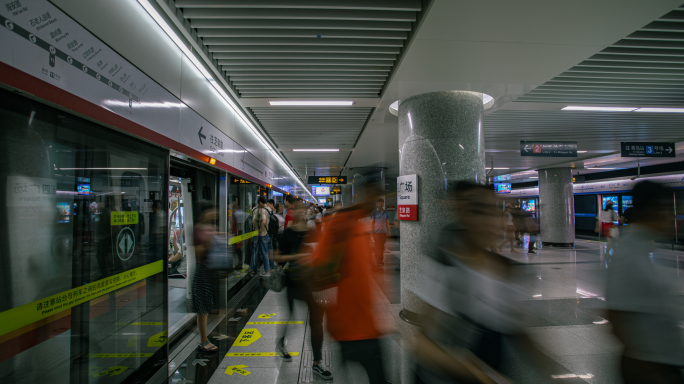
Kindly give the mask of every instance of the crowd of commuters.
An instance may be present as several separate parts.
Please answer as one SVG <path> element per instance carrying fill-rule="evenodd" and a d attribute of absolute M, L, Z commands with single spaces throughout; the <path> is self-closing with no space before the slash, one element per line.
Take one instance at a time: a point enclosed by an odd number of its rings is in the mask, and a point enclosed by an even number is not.
<path fill-rule="evenodd" d="M 444 204 L 446 225 L 435 235 L 434 245 L 424 261 L 430 278 L 422 291 L 416 293 L 425 305 L 424 321 L 411 347 L 415 361 L 414 380 L 419 384 L 464 383 L 509 383 L 501 355 L 505 344 L 514 345 L 534 364 L 543 364 L 544 358 L 526 334 L 523 311 L 519 307 L 522 291 L 511 278 L 516 262 L 500 254 L 500 247 L 507 243 L 513 253 L 527 232 L 530 236 L 528 252 L 534 253 L 540 230 L 532 214 L 508 203 L 501 215 L 494 191 L 487 186 L 462 182 L 450 185 Z M 324 380 L 332 379 L 334 374 L 324 366 L 322 346 L 326 330 L 339 345 L 343 362 L 357 362 L 365 371 L 371 384 L 386 384 L 386 355 L 379 339 L 384 335 L 374 307 L 374 274 L 383 263 L 385 239 L 391 235 L 388 214 L 380 191 L 367 186 L 362 200 L 348 207 L 337 205 L 327 210 L 287 196 L 283 205 L 260 197 L 247 219 L 258 233 L 253 242 L 252 271 L 256 273 L 262 260 L 266 279 L 274 268 L 282 269 L 288 305 L 292 314 L 295 299 L 304 302 L 309 310 L 310 339 L 313 356 L 312 371 Z M 633 191 L 633 205 L 618 221 L 630 224 L 621 243 L 614 238 L 609 247 L 616 251 L 608 271 L 606 302 L 614 333 L 625 347 L 622 353 L 621 372 L 625 383 L 683 383 L 681 368 L 684 361 L 684 349 L 678 335 L 679 326 L 672 288 L 664 283 L 662 267 L 653 262 L 654 243 L 667 232 L 667 196 L 662 186 L 647 181 L 637 184 Z M 193 286 L 193 309 L 197 314 L 201 351 L 212 352 L 218 350 L 206 337 L 206 323 L 213 301 L 208 255 L 213 238 L 217 235 L 215 209 L 204 209 L 194 229 L 196 265 Z M 599 217 L 599 228 L 609 234 L 618 218 L 608 203 Z M 288 330 L 286 325 L 278 334 L 276 350 L 285 362 L 293 361 L 285 342 Z M 315 293 L 334 287 L 336 296 L 331 305 L 324 306 L 315 299 Z M 506 240 L 499 244 L 502 232 Z"/>

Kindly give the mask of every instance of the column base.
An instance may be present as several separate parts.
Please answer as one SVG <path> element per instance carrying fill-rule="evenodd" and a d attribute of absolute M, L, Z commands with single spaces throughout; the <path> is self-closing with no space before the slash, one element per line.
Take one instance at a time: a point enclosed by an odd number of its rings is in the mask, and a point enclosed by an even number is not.
<path fill-rule="evenodd" d="M 574 248 L 576 244 L 572 243 L 564 243 L 548 242 L 542 241 L 542 245 L 544 246 L 559 247 L 563 247 Z"/>
<path fill-rule="evenodd" d="M 424 326 L 425 322 L 424 315 L 419 314 L 408 310 L 404 308 L 400 311 L 399 315 L 401 319 L 410 324 L 420 327 Z"/>

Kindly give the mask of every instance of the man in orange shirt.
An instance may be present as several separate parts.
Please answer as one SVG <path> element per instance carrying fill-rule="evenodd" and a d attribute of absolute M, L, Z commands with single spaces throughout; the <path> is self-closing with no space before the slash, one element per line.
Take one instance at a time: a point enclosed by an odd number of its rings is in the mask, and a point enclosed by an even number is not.
<path fill-rule="evenodd" d="M 325 228 L 314 256 L 315 273 L 314 278 L 319 286 L 327 284 L 337 286 L 337 298 L 334 306 L 327 310 L 328 319 L 327 324 L 330 335 L 340 343 L 343 361 L 358 361 L 367 372 L 371 384 L 386 384 L 381 348 L 378 338 L 382 335 L 372 310 L 373 300 L 370 239 L 368 227 L 360 222 L 367 217 L 367 213 L 372 207 L 375 199 L 369 199 L 370 204 L 359 204 L 339 211 L 326 222 Z"/>

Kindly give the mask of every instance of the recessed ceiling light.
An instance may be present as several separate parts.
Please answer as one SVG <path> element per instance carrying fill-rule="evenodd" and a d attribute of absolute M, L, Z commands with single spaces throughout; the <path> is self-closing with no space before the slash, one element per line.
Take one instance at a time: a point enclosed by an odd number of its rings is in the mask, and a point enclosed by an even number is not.
<path fill-rule="evenodd" d="M 640 108 L 634 111 L 637 112 L 647 112 L 666 113 L 684 113 L 684 108 Z"/>
<path fill-rule="evenodd" d="M 582 106 L 568 106 L 560 109 L 566 111 L 599 111 L 622 112 L 629 112 L 633 111 L 637 109 L 636 107 L 604 107 Z"/>
<path fill-rule="evenodd" d="M 337 152 L 340 150 L 338 149 L 293 149 L 293 151 L 300 152 Z"/>
<path fill-rule="evenodd" d="M 349 106 L 353 105 L 354 101 L 269 101 L 270 106 Z"/>
<path fill-rule="evenodd" d="M 589 151 L 587 151 L 577 151 L 577 153 L 585 153 Z"/>

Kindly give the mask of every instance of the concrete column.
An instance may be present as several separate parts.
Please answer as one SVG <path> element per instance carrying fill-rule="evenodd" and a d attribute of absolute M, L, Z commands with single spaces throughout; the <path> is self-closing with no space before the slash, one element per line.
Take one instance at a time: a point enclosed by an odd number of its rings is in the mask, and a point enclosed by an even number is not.
<path fill-rule="evenodd" d="M 544 245 L 558 246 L 574 246 L 575 236 L 574 202 L 572 176 L 572 171 L 570 167 L 542 169 L 538 170 L 540 208 L 539 208 L 541 235 L 541 240 Z"/>
<path fill-rule="evenodd" d="M 344 207 L 348 207 L 352 205 L 352 201 L 353 187 L 351 183 L 350 184 L 342 185 L 341 186 L 342 193 L 341 194 L 341 199 L 343 206 Z"/>
<path fill-rule="evenodd" d="M 482 94 L 464 91 L 446 91 L 422 94 L 401 100 L 399 106 L 399 131 L 400 175 L 418 174 L 419 221 L 402 221 L 401 226 L 400 248 L 401 252 L 401 287 L 402 317 L 408 321 L 420 322 L 421 302 L 415 294 L 421 292 L 429 278 L 424 270 L 426 255 L 432 250 L 434 234 L 447 223 L 444 207 L 439 201 L 445 196 L 447 183 L 464 180 L 481 183 L 485 182 L 485 148 L 482 128 L 484 108 Z"/>

